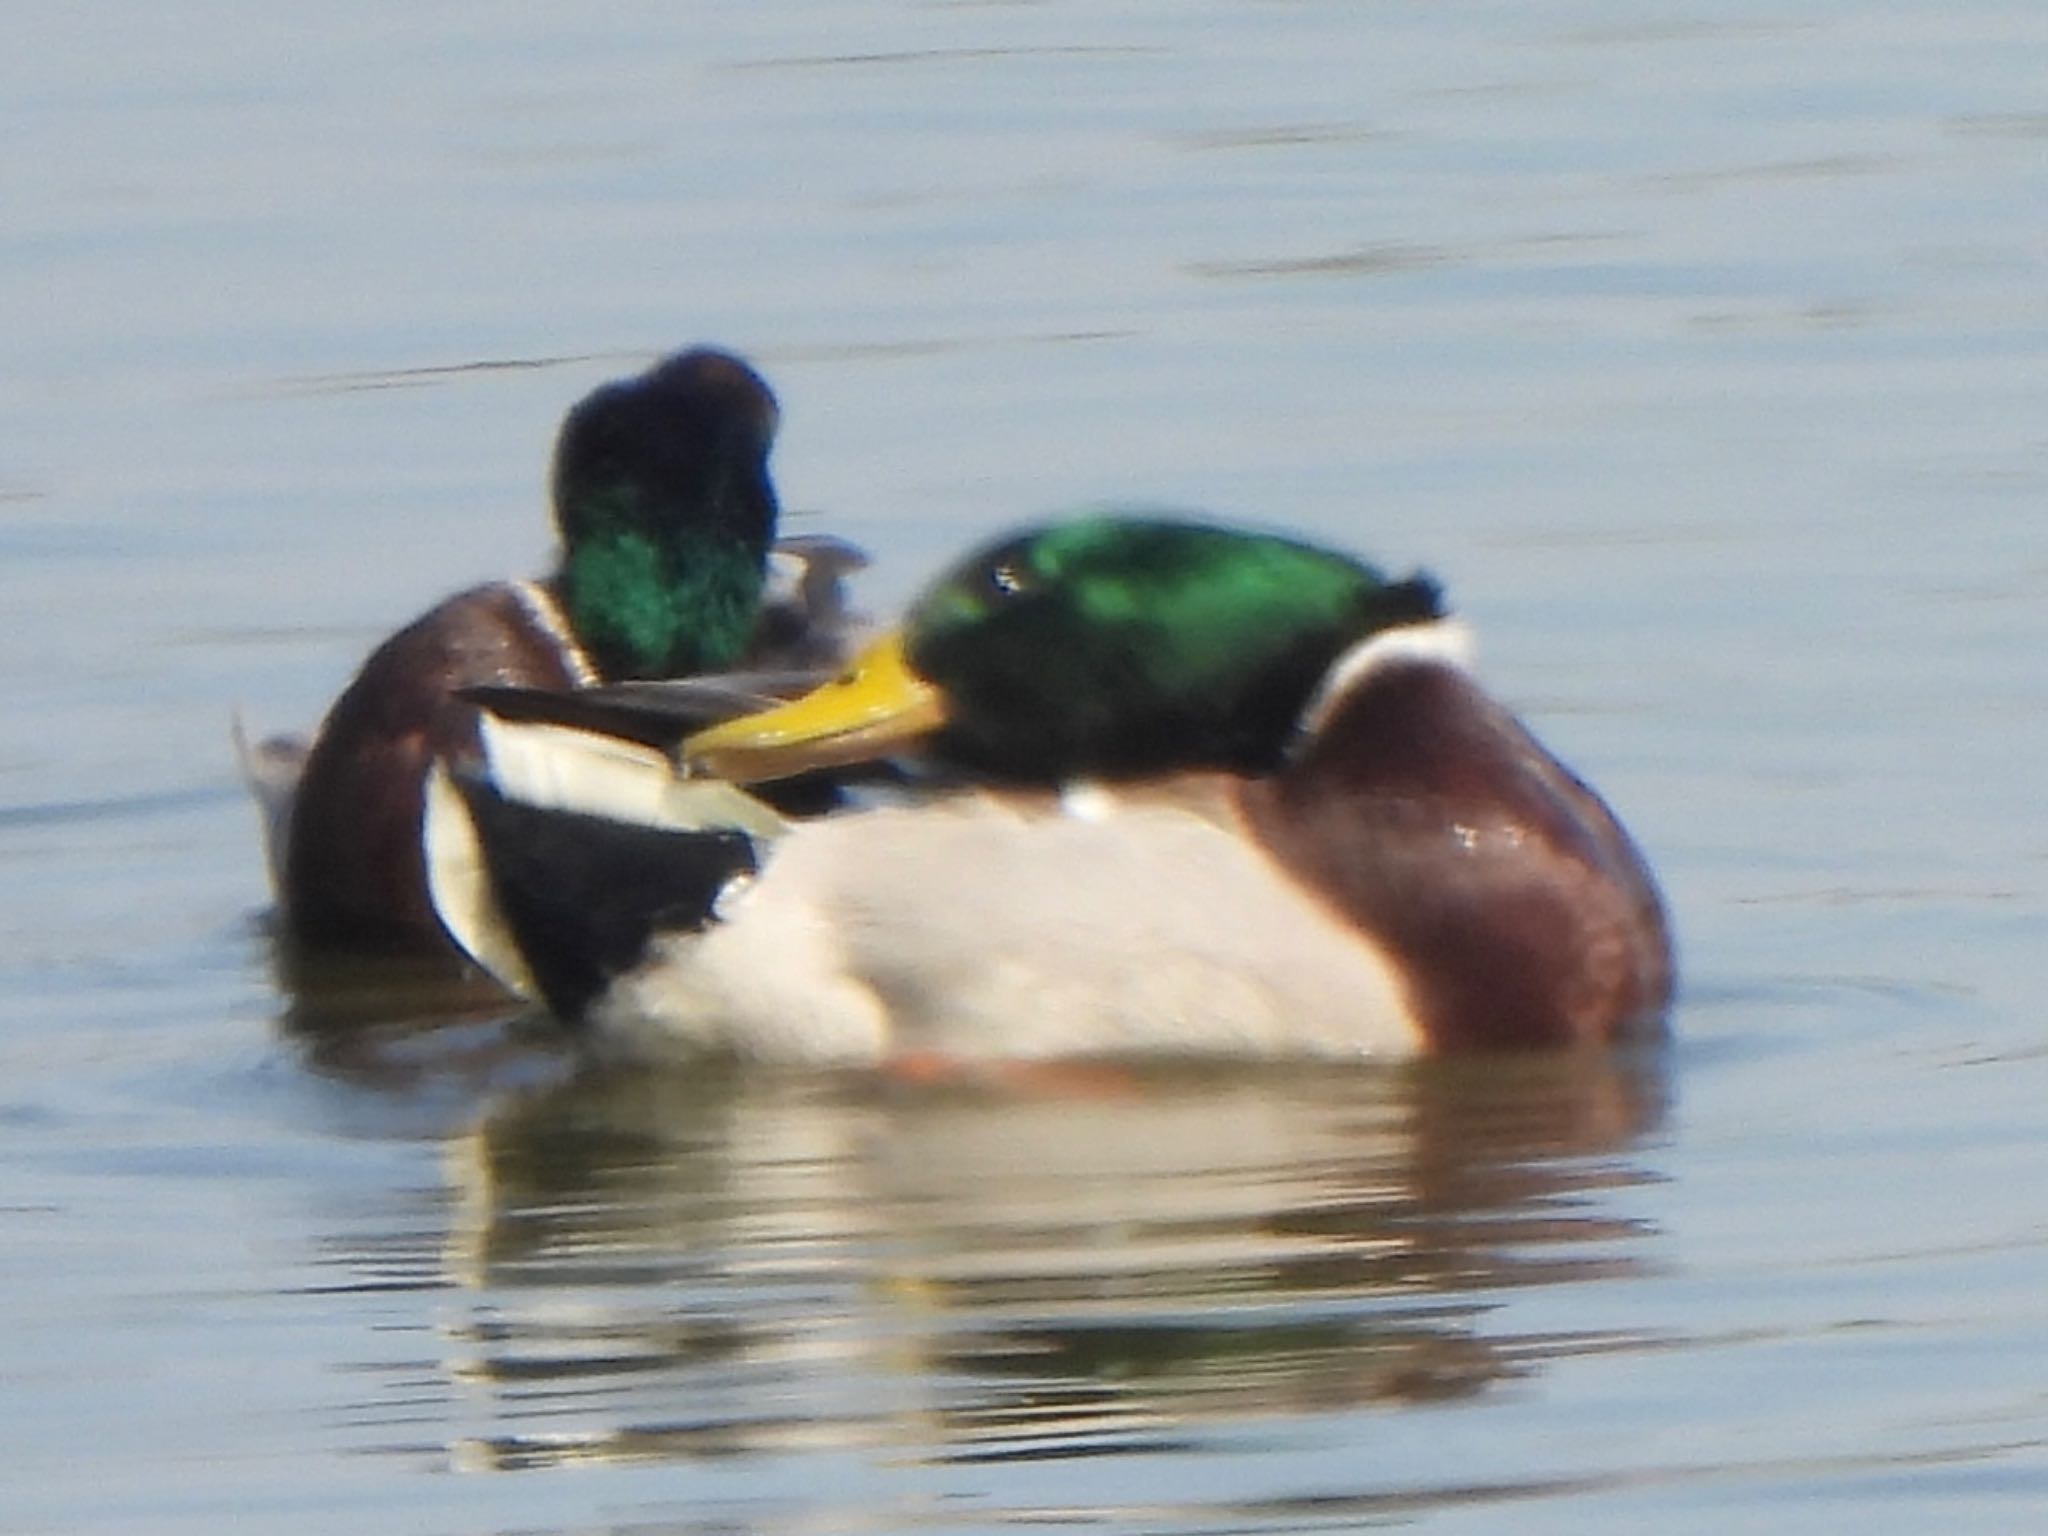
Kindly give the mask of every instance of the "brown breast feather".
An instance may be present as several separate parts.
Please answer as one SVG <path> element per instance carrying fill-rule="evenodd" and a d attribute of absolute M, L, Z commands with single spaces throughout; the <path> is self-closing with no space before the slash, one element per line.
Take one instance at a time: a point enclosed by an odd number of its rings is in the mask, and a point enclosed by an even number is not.
<path fill-rule="evenodd" d="M 1376 669 L 1332 710 L 1319 734 L 1279 773 L 1243 784 L 1240 804 L 1252 829 L 1286 867 L 1346 919 L 1385 944 L 1410 980 L 1413 1003 L 1432 1046 L 1450 1049 L 1602 1041 L 1659 1017 L 1670 996 L 1671 964 L 1663 906 L 1642 857 L 1603 801 L 1461 671 L 1442 663 L 1403 660 Z"/>

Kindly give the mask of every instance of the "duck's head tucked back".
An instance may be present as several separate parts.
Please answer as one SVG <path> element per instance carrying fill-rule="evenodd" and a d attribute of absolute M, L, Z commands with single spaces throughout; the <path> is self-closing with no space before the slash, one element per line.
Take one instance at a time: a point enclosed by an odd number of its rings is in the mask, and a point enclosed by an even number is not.
<path fill-rule="evenodd" d="M 768 386 L 746 363 L 728 353 L 702 348 L 679 353 L 639 376 L 604 386 L 582 400 L 565 420 L 555 451 L 552 494 L 563 547 L 558 583 L 566 617 L 601 676 L 611 679 L 676 676 L 728 666 L 739 660 L 753 629 L 779 510 L 767 463 L 780 412 Z"/>
<path fill-rule="evenodd" d="M 1441 617 L 1436 585 L 1424 576 L 1394 582 L 1357 560 L 1284 538 L 1159 519 L 1097 517 L 1065 523 L 1003 543 L 942 582 L 919 603 L 908 628 L 907 658 L 950 702 L 944 750 L 958 761 L 1035 780 L 1059 780 L 1082 774 L 1122 777 L 1196 765 L 1257 771 L 1271 768 L 1314 689 L 1339 653 L 1372 632 Z"/>
<path fill-rule="evenodd" d="M 1433 624 L 1444 617 L 1438 586 L 1424 574 L 1395 581 L 1353 557 L 1288 538 L 1175 519 L 1104 514 L 1056 523 L 1010 538 L 960 562 L 913 603 L 900 629 L 855 661 L 841 680 L 803 702 L 695 738 L 691 754 L 715 771 L 744 780 L 867 757 L 914 735 L 955 766 L 1018 781 L 1053 784 L 1080 777 L 1128 778 L 1199 767 L 1262 773 L 1279 764 L 1314 693 L 1343 652 L 1384 629 Z"/>
<path fill-rule="evenodd" d="M 864 653 L 840 679 L 794 703 L 698 733 L 684 755 L 712 773 L 745 781 L 915 749 L 978 780 L 1051 787 L 1092 780 L 1094 792 L 1062 798 L 1105 847 L 1139 803 L 1198 804 L 1252 855 L 1247 879 L 1204 909 L 1223 913 L 1247 889 L 1290 892 L 1307 904 L 1271 933 L 1306 934 L 1327 920 L 1398 980 L 1399 1004 L 1379 1011 L 1357 1000 L 1319 1040 L 1385 1041 L 1359 1021 L 1386 1017 L 1431 1047 L 1602 1041 L 1662 1014 L 1672 970 L 1662 904 L 1646 864 L 1606 804 L 1479 686 L 1466 665 L 1462 635 L 1429 577 L 1390 580 L 1365 562 L 1284 537 L 1156 518 L 1096 517 L 1042 527 L 969 556 L 913 603 L 900 630 Z M 1197 882 L 1192 860 L 1117 865 L 1106 853 L 1097 863 L 1123 906 L 1174 910 Z M 1235 977 L 1287 973 L 1279 939 L 1244 953 Z M 1188 949 L 1215 955 L 1226 936 L 1189 929 Z M 1310 1039 L 1310 1005 L 1294 1038 Z"/>

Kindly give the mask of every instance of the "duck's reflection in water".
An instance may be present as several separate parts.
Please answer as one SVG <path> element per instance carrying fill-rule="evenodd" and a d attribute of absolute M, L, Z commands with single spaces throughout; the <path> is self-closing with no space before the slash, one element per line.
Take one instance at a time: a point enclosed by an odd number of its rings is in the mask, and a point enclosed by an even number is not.
<path fill-rule="evenodd" d="M 284 1005 L 275 1019 L 277 1029 L 320 1078 L 346 1085 L 351 1091 L 340 1120 L 354 1130 L 409 1124 L 445 1134 L 473 1121 L 504 1096 L 565 1082 L 577 1071 L 580 1057 L 570 1036 L 537 1009 L 525 1009 L 474 968 L 447 955 L 367 955 L 308 949 L 275 932 L 268 917 L 254 934 Z"/>
<path fill-rule="evenodd" d="M 1647 1177 L 1630 1152 L 1663 1112 L 1660 1060 L 1529 1056 L 1376 1070 L 1147 1072 L 1076 1089 L 892 1088 L 870 1080 L 812 1076 L 595 1074 L 504 1109 L 449 1145 L 455 1205 L 446 1261 L 445 1367 L 460 1385 L 445 1447 L 458 1464 L 479 1467 L 757 1453 L 864 1444 L 934 1458 L 1048 1457 L 1166 1448 L 1250 1420 L 1467 1397 L 1561 1355 L 1626 1343 L 1606 1334 L 1518 1335 L 1502 1326 L 1502 1291 L 1626 1276 L 1654 1263 L 1655 1237 L 1631 1216 L 1627 1187 Z"/>

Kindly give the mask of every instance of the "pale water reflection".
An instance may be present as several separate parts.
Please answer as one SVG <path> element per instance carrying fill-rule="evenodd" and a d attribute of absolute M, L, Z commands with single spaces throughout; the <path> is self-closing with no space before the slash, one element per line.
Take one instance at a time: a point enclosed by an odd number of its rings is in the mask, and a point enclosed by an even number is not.
<path fill-rule="evenodd" d="M 885 1087 L 860 1079 L 595 1074 L 503 1107 L 448 1145 L 451 1214 L 445 1251 L 362 1255 L 370 1284 L 404 1271 L 445 1284 L 434 1357 L 392 1362 L 388 1383 L 411 1428 L 392 1447 L 471 1468 L 743 1455 L 831 1446 L 885 1449 L 921 1460 L 1015 1460 L 1227 1449 L 1246 1424 L 1310 1424 L 1320 1415 L 1467 1399 L 1539 1375 L 1553 1359 L 1655 1343 L 1610 1329 L 1518 1329 L 1509 1302 L 1521 1287 L 1622 1281 L 1657 1267 L 1657 1236 L 1632 1191 L 1653 1176 L 1631 1154 L 1661 1118 L 1662 1062 L 1651 1058 L 1587 1063 L 1536 1059 L 1375 1072 L 1103 1074 L 1093 1090 Z M 419 1441 L 420 1403 L 397 1386 L 438 1376 L 448 1383 L 446 1439 Z"/>

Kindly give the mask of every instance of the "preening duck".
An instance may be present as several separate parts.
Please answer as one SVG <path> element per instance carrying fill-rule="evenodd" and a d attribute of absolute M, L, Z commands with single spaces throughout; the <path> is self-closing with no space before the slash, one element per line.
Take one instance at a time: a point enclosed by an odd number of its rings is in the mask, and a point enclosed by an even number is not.
<path fill-rule="evenodd" d="M 1356 558 L 1289 538 L 1170 518 L 1104 515 L 1053 523 L 982 548 L 946 573 L 843 676 L 795 703 L 699 732 L 681 746 L 687 778 L 660 751 L 490 721 L 486 766 L 437 778 L 427 825 L 435 894 L 450 928 L 481 961 L 603 1038 L 646 1049 L 842 1062 L 1154 1055 L 1351 1058 L 1458 1049 L 1601 1044 L 1661 1021 L 1673 975 L 1664 910 L 1645 862 L 1606 804 L 1474 680 L 1460 627 L 1427 576 L 1394 581 Z M 793 825 L 758 806 L 737 784 L 909 753 L 940 771 L 929 788 Z"/>
<path fill-rule="evenodd" d="M 557 691 L 615 679 L 668 677 L 724 668 L 788 644 L 808 664 L 828 653 L 832 642 L 806 621 L 804 593 L 831 592 L 837 574 L 859 557 L 831 540 L 795 541 L 786 558 L 799 574 L 785 601 L 762 604 L 779 509 L 767 462 L 778 422 L 778 403 L 761 377 L 736 355 L 698 347 L 595 390 L 570 411 L 557 438 L 552 473 L 553 510 L 562 545 L 556 570 L 542 579 L 493 581 L 447 598 L 377 646 L 336 701 L 309 744 L 280 739 L 241 749 L 244 771 L 265 810 L 268 851 L 284 933 L 319 947 L 418 951 L 447 945 L 426 891 L 420 852 L 422 784 L 431 761 L 474 752 L 477 711 L 460 690 L 485 683 Z"/>

